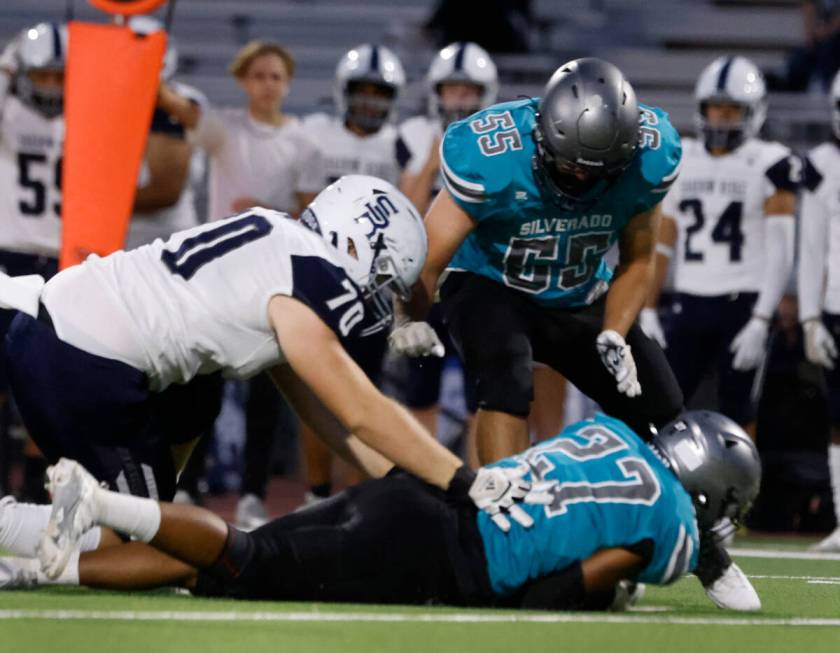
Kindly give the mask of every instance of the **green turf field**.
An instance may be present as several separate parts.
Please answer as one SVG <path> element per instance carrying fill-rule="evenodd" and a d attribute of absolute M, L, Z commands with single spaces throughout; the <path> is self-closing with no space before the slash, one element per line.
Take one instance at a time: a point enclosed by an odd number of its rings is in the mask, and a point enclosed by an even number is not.
<path fill-rule="evenodd" d="M 0 649 L 3 653 L 46 652 L 64 653 L 113 651 L 117 653 L 247 651 L 364 653 L 377 652 L 509 651 L 513 653 L 560 651 L 618 651 L 625 653 L 757 652 L 840 653 L 840 555 L 808 559 L 801 542 L 739 540 L 737 547 L 749 555 L 735 555 L 741 567 L 751 576 L 764 604 L 761 612 L 747 615 L 720 611 L 707 600 L 695 578 L 684 579 L 670 588 L 650 588 L 638 609 L 624 614 L 534 613 L 503 611 L 309 604 L 250 603 L 196 599 L 167 592 L 128 594 L 62 588 L 0 593 Z"/>

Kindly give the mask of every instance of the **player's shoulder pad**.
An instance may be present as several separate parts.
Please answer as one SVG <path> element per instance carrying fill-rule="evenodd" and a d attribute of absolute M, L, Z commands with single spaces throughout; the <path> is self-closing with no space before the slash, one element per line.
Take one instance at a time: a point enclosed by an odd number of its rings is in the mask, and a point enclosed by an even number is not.
<path fill-rule="evenodd" d="M 801 181 L 802 171 L 802 161 L 790 148 L 778 142 L 772 141 L 759 141 L 760 147 L 760 154 L 765 176 L 777 191 L 796 192 Z"/>
<path fill-rule="evenodd" d="M 170 83 L 174 91 L 181 96 L 200 106 L 206 106 L 209 102 L 205 94 L 194 86 L 182 83 L 182 82 L 175 81 Z"/>
<path fill-rule="evenodd" d="M 840 147 L 833 142 L 826 142 L 814 147 L 803 159 L 802 184 L 804 188 L 810 192 L 816 192 L 821 186 L 823 181 L 827 175 L 828 171 L 840 165 Z"/>
<path fill-rule="evenodd" d="M 650 193 L 663 197 L 678 177 L 682 151 L 681 138 L 671 122 L 667 112 L 659 108 L 640 104 L 640 139 L 639 150 L 636 158 L 643 184 Z"/>
<path fill-rule="evenodd" d="M 506 188 L 513 178 L 513 168 L 504 156 L 494 156 L 483 153 L 481 147 L 482 140 L 501 130 L 516 129 L 523 141 L 531 139 L 536 111 L 537 99 L 526 99 L 497 104 L 476 113 L 463 120 L 450 124 L 446 131 L 441 144 L 441 170 L 446 187 L 456 200 L 467 205 L 476 205 L 486 202 L 490 196 Z"/>

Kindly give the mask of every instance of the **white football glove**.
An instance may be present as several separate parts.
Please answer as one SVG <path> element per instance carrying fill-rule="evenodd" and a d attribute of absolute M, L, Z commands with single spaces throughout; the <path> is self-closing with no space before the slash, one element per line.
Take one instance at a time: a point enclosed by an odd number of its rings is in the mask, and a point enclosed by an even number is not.
<path fill-rule="evenodd" d="M 667 342 L 659 319 L 657 310 L 654 308 L 643 308 L 640 313 L 638 319 L 639 325 L 647 337 L 657 342 L 663 349 L 667 347 Z"/>
<path fill-rule="evenodd" d="M 834 369 L 834 360 L 838 355 L 838 351 L 834 338 L 819 318 L 814 318 L 806 321 L 803 325 L 805 340 L 805 351 L 807 359 L 813 363 L 830 369 Z"/>
<path fill-rule="evenodd" d="M 438 357 L 443 357 L 445 353 L 445 348 L 434 329 L 425 321 L 408 321 L 394 328 L 389 337 L 389 344 L 391 351 L 400 354 L 415 357 L 432 355 Z"/>
<path fill-rule="evenodd" d="M 761 609 L 761 601 L 750 581 L 739 567 L 733 562 L 714 583 L 704 589 L 707 595 L 719 608 L 742 611 L 755 611 Z"/>
<path fill-rule="evenodd" d="M 508 532 L 511 526 L 508 515 L 525 528 L 530 528 L 534 523 L 532 517 L 522 509 L 519 503 L 525 501 L 530 503 L 536 498 L 542 497 L 539 493 L 529 501 L 528 496 L 532 486 L 524 477 L 530 469 L 523 464 L 516 467 L 482 467 L 476 472 L 476 477 L 469 490 L 469 496 L 478 508 L 490 515 L 495 525 L 504 532 Z"/>
<path fill-rule="evenodd" d="M 645 596 L 645 584 L 627 580 L 620 580 L 616 585 L 613 601 L 608 609 L 615 612 L 623 612 L 636 605 Z"/>
<path fill-rule="evenodd" d="M 757 317 L 752 317 L 733 339 L 729 349 L 734 354 L 732 366 L 737 371 L 747 371 L 755 369 L 762 361 L 766 353 L 766 348 L 769 325 L 767 320 Z"/>
<path fill-rule="evenodd" d="M 630 397 L 634 397 L 640 395 L 642 391 L 637 375 L 637 369 L 630 347 L 619 333 L 613 330 L 601 331 L 596 340 L 596 347 L 604 365 L 611 375 L 616 378 L 618 392 Z"/>

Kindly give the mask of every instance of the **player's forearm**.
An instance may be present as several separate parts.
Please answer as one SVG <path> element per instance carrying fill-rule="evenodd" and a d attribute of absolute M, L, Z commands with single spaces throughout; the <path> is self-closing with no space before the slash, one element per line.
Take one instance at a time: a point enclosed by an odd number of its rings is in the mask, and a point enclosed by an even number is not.
<path fill-rule="evenodd" d="M 767 263 L 765 267 L 763 285 L 761 289 L 753 311 L 755 316 L 768 320 L 772 317 L 792 275 L 794 256 L 795 222 L 792 216 L 771 216 L 767 218 L 765 245 Z"/>
<path fill-rule="evenodd" d="M 175 91 L 165 84 L 161 84 L 158 94 L 157 106 L 171 116 L 186 129 L 190 130 L 196 127 L 201 117 L 201 109 L 199 105 L 189 99 L 179 95 Z"/>
<path fill-rule="evenodd" d="M 827 231 L 827 212 L 819 200 L 810 193 L 803 193 L 801 212 L 801 232 L 799 246 L 799 260 L 798 279 L 799 317 L 802 322 L 818 317 L 821 313 L 825 265 L 828 244 Z"/>
<path fill-rule="evenodd" d="M 624 337 L 631 327 L 652 290 L 654 279 L 654 265 L 652 261 L 646 260 L 632 262 L 618 267 L 614 278 L 607 294 L 603 330 L 614 330 Z"/>
<path fill-rule="evenodd" d="M 382 400 L 363 408 L 360 412 L 363 417 L 354 425 L 347 425 L 354 434 L 363 442 L 380 453 L 397 466 L 442 489 L 447 488 L 456 471 L 462 464 L 460 460 L 428 434 L 419 423 L 402 407 L 392 400 L 382 396 Z"/>

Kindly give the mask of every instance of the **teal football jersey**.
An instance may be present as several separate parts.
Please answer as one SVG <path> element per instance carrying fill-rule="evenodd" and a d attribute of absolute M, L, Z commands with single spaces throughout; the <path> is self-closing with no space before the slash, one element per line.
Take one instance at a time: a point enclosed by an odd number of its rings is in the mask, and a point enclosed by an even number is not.
<path fill-rule="evenodd" d="M 629 219 L 659 203 L 677 176 L 681 152 L 680 138 L 663 110 L 641 106 L 641 143 L 630 165 L 600 198 L 569 211 L 537 183 L 532 166 L 536 150 L 533 135 L 539 98 L 497 104 L 448 127 L 441 146 L 442 174 L 446 187 L 458 205 L 478 223 L 476 227 L 460 246 L 448 267 L 453 270 L 463 270 L 483 275 L 531 296 L 538 303 L 558 307 L 587 306 L 605 292 L 612 274 L 604 258 Z"/>
<path fill-rule="evenodd" d="M 527 529 L 514 522 L 509 533 L 503 533 L 483 511 L 477 517 L 487 559 L 489 576 L 495 592 L 504 596 L 530 581 L 560 570 L 577 561 L 582 561 L 601 549 L 636 545 L 646 540 L 653 544 L 652 556 L 640 574 L 639 581 L 656 584 L 668 584 L 697 567 L 699 536 L 691 498 L 676 477 L 642 440 L 621 421 L 603 415 L 568 426 L 559 436 L 526 450 L 523 454 L 495 463 L 503 466 L 530 465 L 530 481 L 550 481 L 553 502 L 546 506 L 522 505 L 534 520 L 534 525 Z"/>

